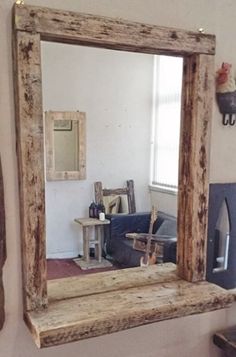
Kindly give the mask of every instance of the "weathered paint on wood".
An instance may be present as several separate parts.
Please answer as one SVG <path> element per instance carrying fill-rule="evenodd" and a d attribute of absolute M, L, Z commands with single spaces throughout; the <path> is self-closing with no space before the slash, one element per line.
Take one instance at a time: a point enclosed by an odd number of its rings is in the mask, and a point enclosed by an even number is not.
<path fill-rule="evenodd" d="M 176 273 L 176 265 L 172 263 L 165 263 L 167 264 L 154 265 L 147 267 L 138 267 L 130 269 L 125 269 L 100 273 L 99 276 L 95 274 L 84 276 L 50 280 L 48 282 L 48 292 L 49 302 L 75 297 L 91 295 L 111 291 L 124 290 L 135 287 L 168 282 L 180 280 L 179 279 Z"/>
<path fill-rule="evenodd" d="M 17 145 L 21 214 L 21 234 L 24 304 L 26 310 L 32 310 L 47 305 L 47 300 L 45 238 L 45 205 L 44 198 L 45 194 L 44 181 L 44 150 L 42 96 L 40 59 L 40 36 L 37 34 L 31 34 L 17 31 L 14 45 L 15 79 L 15 102 Z"/>
<path fill-rule="evenodd" d="M 55 180 L 82 180 L 86 179 L 86 116 L 84 112 L 65 112 L 47 111 L 45 114 L 45 129 L 46 161 L 46 176 L 48 181 Z M 78 161 L 78 170 L 72 171 L 60 171 L 56 170 L 55 165 L 55 158 L 54 135 L 54 120 L 67 120 L 74 121 L 78 123 L 77 139 L 78 141 L 77 153 Z"/>
<path fill-rule="evenodd" d="M 5 219 L 4 192 L 3 179 L 2 172 L 1 159 L 0 161 L 0 329 L 2 329 L 5 320 L 5 316 L 4 303 L 5 305 L 4 296 L 4 290 L 2 278 L 2 271 L 6 258 L 6 240 Z"/>
<path fill-rule="evenodd" d="M 182 116 L 182 122 L 180 148 L 178 206 L 178 272 L 181 277 L 189 281 L 205 280 L 206 268 L 207 223 L 209 180 L 208 182 L 209 171 L 210 126 L 211 124 L 214 81 L 214 56 L 198 55 L 185 60 L 184 68 L 184 72 Z"/>
<path fill-rule="evenodd" d="M 14 26 L 16 30 L 32 32 L 41 34 L 42 39 L 54 41 L 118 49 L 129 51 L 136 51 L 146 53 L 164 53 L 168 52 L 182 54 L 196 53 L 215 54 L 215 36 L 211 35 L 176 29 L 157 26 L 98 16 L 57 10 L 39 7 L 23 5 L 25 6 L 15 6 L 14 22 Z"/>
<path fill-rule="evenodd" d="M 228 292 L 219 287 L 207 282 L 191 283 L 181 280 L 180 281 L 168 282 L 121 290 L 59 301 L 49 304 L 47 311 L 35 312 L 30 312 L 25 314 L 25 319 L 34 337 L 38 347 L 46 347 L 79 340 L 110 333 L 154 322 L 210 311 L 228 307 L 232 304 L 233 298 Z"/>

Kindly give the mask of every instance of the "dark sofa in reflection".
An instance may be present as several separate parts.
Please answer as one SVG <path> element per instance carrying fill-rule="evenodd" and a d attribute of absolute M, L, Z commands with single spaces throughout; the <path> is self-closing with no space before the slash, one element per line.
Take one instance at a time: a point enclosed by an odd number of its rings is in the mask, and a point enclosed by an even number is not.
<path fill-rule="evenodd" d="M 122 268 L 126 268 L 138 266 L 140 265 L 140 259 L 144 254 L 144 253 L 133 248 L 133 241 L 125 237 L 125 233 L 148 233 L 151 213 L 145 213 L 123 214 L 118 214 L 106 215 L 106 218 L 110 220 L 110 225 L 105 226 L 104 243 L 105 253 L 106 257 L 112 260 Z M 166 237 L 166 242 L 164 242 L 163 257 L 163 262 L 171 262 L 176 263 L 176 257 L 177 227 L 176 218 L 163 212 L 158 212 L 158 217 L 153 226 L 153 234 Z M 171 240 L 167 238 L 171 236 Z"/>

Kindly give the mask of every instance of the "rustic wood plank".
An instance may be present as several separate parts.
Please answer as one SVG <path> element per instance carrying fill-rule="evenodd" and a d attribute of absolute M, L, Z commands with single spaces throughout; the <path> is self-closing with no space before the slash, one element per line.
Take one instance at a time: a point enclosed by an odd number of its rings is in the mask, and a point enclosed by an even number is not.
<path fill-rule="evenodd" d="M 87 144 L 86 137 L 86 113 L 84 112 L 79 112 L 78 134 L 79 142 L 79 163 L 80 179 L 86 180 L 86 171 L 87 173 L 86 164 L 86 142 Z"/>
<path fill-rule="evenodd" d="M 232 303 L 233 297 L 223 289 L 207 282 L 200 282 L 194 284 L 182 280 L 178 281 L 157 284 L 87 296 L 59 301 L 50 304 L 47 311 L 31 312 L 25 314 L 25 320 L 32 332 L 38 347 L 46 347 L 110 333 L 150 323 L 214 310 L 229 307 Z"/>
<path fill-rule="evenodd" d="M 212 106 L 214 82 L 214 59 L 212 56 L 202 55 L 197 56 L 193 55 L 190 59 L 185 60 L 184 72 L 182 118 L 183 116 L 180 144 L 180 151 L 178 205 L 178 272 L 181 277 L 189 281 L 205 280 L 206 268 L 207 219 L 209 182 L 208 183 L 209 169 L 210 125 L 212 114 Z"/>
<path fill-rule="evenodd" d="M 75 222 L 81 224 L 81 226 L 85 227 L 92 226 L 90 227 L 96 226 L 100 226 L 110 224 L 110 221 L 106 219 L 102 221 L 98 219 L 94 218 L 78 218 L 74 219 Z"/>
<path fill-rule="evenodd" d="M 45 127 L 46 161 L 46 176 L 48 181 L 55 180 L 82 180 L 86 179 L 86 115 L 84 112 L 54 111 L 47 111 L 45 114 Z M 69 120 L 78 122 L 78 139 L 79 145 L 77 149 L 78 153 L 78 159 L 79 165 L 78 170 L 72 171 L 60 171 L 56 170 L 55 165 L 54 133 L 54 120 Z"/>
<path fill-rule="evenodd" d="M 2 329 L 5 319 L 5 313 L 4 306 L 5 302 L 4 295 L 4 290 L 2 276 L 2 271 L 6 258 L 6 239 L 5 220 L 5 216 L 4 195 L 4 189 L 2 172 L 1 159 L 0 160 L 0 330 Z"/>
<path fill-rule="evenodd" d="M 104 188 L 103 191 L 103 196 L 122 195 L 127 195 L 127 188 L 125 187 L 126 188 L 122 188 L 108 189 Z"/>
<path fill-rule="evenodd" d="M 48 290 L 49 302 L 75 297 L 91 295 L 105 292 L 121 290 L 125 290 L 129 288 L 159 283 L 162 283 L 179 280 L 176 273 L 176 265 L 172 263 L 165 263 L 167 264 L 154 265 L 147 267 L 138 267 L 130 269 L 125 269 L 100 273 L 99 274 L 99 280 L 97 274 L 87 275 L 88 276 L 75 277 L 52 280 L 48 280 Z"/>
<path fill-rule="evenodd" d="M 45 194 L 44 183 L 44 158 L 43 118 L 41 84 L 40 49 L 40 36 L 37 34 L 31 34 L 17 31 L 14 47 L 15 108 L 16 117 L 17 152 L 18 160 L 21 215 L 22 268 L 23 272 L 24 304 L 26 309 L 30 310 L 42 307 L 47 305 L 46 263 L 45 244 L 45 205 L 44 198 Z"/>
<path fill-rule="evenodd" d="M 96 204 L 103 203 L 103 197 L 102 182 L 95 182 L 94 184 L 95 200 Z"/>
<path fill-rule="evenodd" d="M 196 53 L 215 54 L 215 36 L 211 35 L 176 29 L 157 26 L 98 16 L 51 9 L 40 7 L 23 5 L 19 6 L 15 5 L 13 23 L 16 30 L 40 33 L 42 39 L 47 40 L 87 45 L 100 46 L 115 49 L 120 49 L 128 51 L 139 51 L 145 53 L 156 53 L 187 54 Z"/>
<path fill-rule="evenodd" d="M 128 199 L 129 213 L 135 213 L 136 211 L 135 197 L 134 190 L 134 181 L 132 180 L 127 180 L 127 195 Z"/>

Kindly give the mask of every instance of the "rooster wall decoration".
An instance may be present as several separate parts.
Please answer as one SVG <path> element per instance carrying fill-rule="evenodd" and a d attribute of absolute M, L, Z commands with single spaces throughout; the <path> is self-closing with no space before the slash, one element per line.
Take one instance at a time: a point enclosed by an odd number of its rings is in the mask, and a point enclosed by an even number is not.
<path fill-rule="evenodd" d="M 232 74 L 232 65 L 228 63 L 222 63 L 221 68 L 217 71 L 216 76 L 216 96 L 220 112 L 223 114 L 222 123 L 224 125 L 234 125 L 236 121 L 233 114 L 236 114 L 236 87 L 235 80 Z"/>

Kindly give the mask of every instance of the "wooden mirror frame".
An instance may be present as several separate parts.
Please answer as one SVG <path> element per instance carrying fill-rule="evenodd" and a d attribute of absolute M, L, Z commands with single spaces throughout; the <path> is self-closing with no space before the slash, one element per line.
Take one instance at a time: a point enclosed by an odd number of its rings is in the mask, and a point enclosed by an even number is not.
<path fill-rule="evenodd" d="M 45 114 L 45 139 L 46 161 L 46 178 L 48 181 L 59 180 L 82 180 L 86 179 L 86 131 L 85 127 L 86 123 L 86 117 L 84 112 L 78 112 L 47 111 Z M 54 120 L 61 120 L 78 121 L 78 142 L 77 153 L 79 165 L 78 166 L 78 170 L 72 171 L 57 171 L 55 167 L 55 161 L 54 138 Z"/>
<path fill-rule="evenodd" d="M 43 117 L 41 74 L 40 40 L 144 53 L 183 56 L 184 61 L 179 173 L 178 206 L 178 237 L 177 270 L 180 277 L 190 282 L 204 280 L 206 271 L 207 214 L 208 208 L 209 139 L 213 100 L 215 37 L 211 35 L 126 21 L 122 20 L 26 5 L 15 5 L 13 13 L 13 39 L 16 125 L 20 193 L 23 290 L 24 311 L 35 311 L 48 306 L 46 265 L 45 220 L 44 148 Z M 96 328 L 88 328 L 87 333 L 69 333 L 64 341 L 69 341 L 101 334 L 139 325 L 144 323 L 158 321 L 159 317 L 153 316 L 153 308 L 139 319 L 124 317 L 124 322 L 115 324 L 114 319 L 97 332 Z M 58 332 L 55 326 L 50 338 L 44 340 L 45 345 L 61 343 L 62 338 L 52 336 Z M 219 307 L 224 306 L 213 299 L 210 304 Z M 198 294 L 193 294 L 196 304 L 202 291 Z M 202 310 L 200 305 L 194 313 Z M 39 315 L 33 314 L 33 320 Z M 133 309 L 133 316 L 138 316 Z M 32 329 L 35 336 L 35 325 Z M 205 291 L 210 291 L 207 285 Z M 172 313 L 172 317 L 179 316 Z"/>
<path fill-rule="evenodd" d="M 178 271 L 180 276 L 189 281 L 196 281 L 205 279 L 206 263 L 206 243 L 208 196 L 209 147 L 210 123 L 212 112 L 214 77 L 215 36 L 211 35 L 160 27 L 101 17 L 26 5 L 15 5 L 13 18 L 14 32 L 15 93 L 18 161 L 21 205 L 21 233 L 23 258 L 24 298 L 26 310 L 30 310 L 47 305 L 47 295 L 45 233 L 45 204 L 44 199 L 45 185 L 44 180 L 43 117 L 41 75 L 40 40 L 51 41 L 154 54 L 179 55 L 184 57 L 182 115 L 180 147 L 178 215 Z"/>

